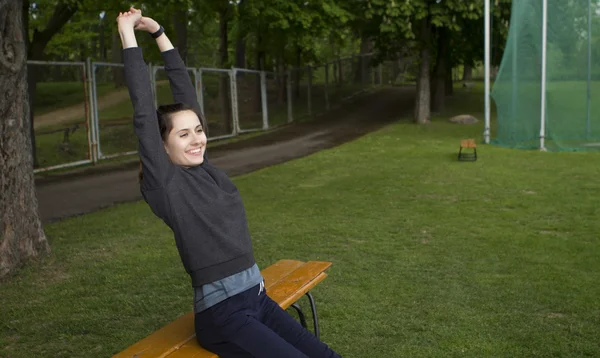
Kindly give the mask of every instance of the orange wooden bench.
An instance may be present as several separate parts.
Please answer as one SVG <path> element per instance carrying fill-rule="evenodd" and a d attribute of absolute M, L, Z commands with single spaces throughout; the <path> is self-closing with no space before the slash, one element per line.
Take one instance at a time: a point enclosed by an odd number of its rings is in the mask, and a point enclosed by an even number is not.
<path fill-rule="evenodd" d="M 477 153 L 476 149 L 477 147 L 474 139 L 465 139 L 461 140 L 458 158 L 459 161 L 476 161 L 477 159 Z M 463 149 L 473 149 L 472 153 L 465 153 L 464 154 Z"/>
<path fill-rule="evenodd" d="M 328 275 L 324 272 L 331 266 L 330 262 L 309 261 L 305 262 L 293 260 L 281 260 L 262 270 L 261 273 L 264 279 L 268 295 L 284 309 L 291 307 L 297 310 L 302 326 L 307 327 L 303 312 L 296 303 L 302 296 L 306 295 L 310 302 L 314 325 L 314 332 L 317 338 L 320 334 L 315 303 L 310 291 Z M 178 318 L 171 323 L 141 340 L 114 356 L 120 358 L 134 358 L 165 357 L 172 358 L 183 357 L 206 358 L 217 358 L 216 355 L 205 350 L 196 341 L 194 327 L 194 313 L 191 312 Z"/>

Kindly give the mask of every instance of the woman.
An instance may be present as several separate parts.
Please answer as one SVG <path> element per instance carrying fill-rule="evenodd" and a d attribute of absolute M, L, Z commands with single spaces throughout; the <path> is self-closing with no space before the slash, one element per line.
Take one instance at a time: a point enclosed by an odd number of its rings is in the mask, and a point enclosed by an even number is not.
<path fill-rule="evenodd" d="M 141 191 L 151 210 L 173 230 L 177 247 L 184 266 L 191 278 L 194 290 L 195 328 L 199 344 L 222 358 L 237 357 L 341 357 L 305 329 L 266 295 L 263 280 L 255 261 L 244 207 L 238 190 L 226 175 L 211 165 L 206 156 L 206 125 L 198 106 L 190 77 L 178 53 L 164 33 L 164 29 L 155 21 L 142 15 L 140 10 L 132 8 L 128 12 L 120 13 L 117 19 L 122 44 L 126 79 L 134 109 L 134 128 L 139 141 L 139 152 L 142 164 Z M 163 57 L 175 104 L 161 106 L 155 111 L 148 71 L 135 36 L 134 29 L 148 32 L 155 39 Z"/>

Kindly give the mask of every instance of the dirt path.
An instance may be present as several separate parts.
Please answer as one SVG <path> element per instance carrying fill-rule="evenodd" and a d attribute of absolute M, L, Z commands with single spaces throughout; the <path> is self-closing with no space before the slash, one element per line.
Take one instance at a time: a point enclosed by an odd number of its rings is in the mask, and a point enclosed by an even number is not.
<path fill-rule="evenodd" d="M 301 157 L 350 141 L 390 123 L 402 116 L 412 112 L 414 101 L 414 87 L 409 87 L 385 89 L 366 95 L 309 123 L 295 124 L 267 134 L 228 144 L 220 145 L 211 149 L 209 144 L 208 155 L 211 162 L 231 176 L 239 175 Z M 101 173 L 76 175 L 64 177 L 38 180 L 36 186 L 41 216 L 44 223 L 55 221 L 72 216 L 83 214 L 124 202 L 140 200 L 141 196 L 137 182 L 137 164 Z"/>
<path fill-rule="evenodd" d="M 85 107 L 83 103 L 74 105 L 34 117 L 34 129 L 37 129 L 52 125 L 70 122 L 80 119 L 85 118 Z M 129 96 L 127 88 L 116 90 L 108 94 L 98 98 L 98 104 L 99 110 L 102 110 L 122 102 L 129 100 Z"/>

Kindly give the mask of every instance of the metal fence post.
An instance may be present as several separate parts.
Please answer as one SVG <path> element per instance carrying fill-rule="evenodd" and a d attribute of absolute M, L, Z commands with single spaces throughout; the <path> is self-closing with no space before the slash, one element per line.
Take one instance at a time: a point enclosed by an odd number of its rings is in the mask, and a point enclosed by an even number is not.
<path fill-rule="evenodd" d="M 196 89 L 197 100 L 202 114 L 205 118 L 204 102 L 203 89 L 202 74 L 202 70 L 197 68 L 194 68 L 195 83 Z"/>
<path fill-rule="evenodd" d="M 367 78 L 366 67 L 366 61 L 365 59 L 366 55 L 360 55 L 360 59 L 359 63 L 360 67 L 361 90 L 364 91 L 366 90 L 366 82 Z"/>
<path fill-rule="evenodd" d="M 337 68 L 338 72 L 338 79 L 339 87 L 342 88 L 343 86 L 344 77 L 343 74 L 343 69 L 342 67 L 343 63 L 341 58 L 339 58 L 338 61 L 339 63 Z M 340 97 L 342 97 L 341 95 Z"/>
<path fill-rule="evenodd" d="M 371 84 L 371 88 L 377 87 L 376 86 L 376 72 L 374 67 L 370 67 L 371 79 L 372 77 Z"/>
<path fill-rule="evenodd" d="M 236 81 L 237 74 L 236 69 L 232 67 L 232 68 L 229 72 L 230 76 L 231 96 L 232 113 L 233 127 L 233 136 L 238 135 L 240 128 L 238 114 L 237 84 Z"/>
<path fill-rule="evenodd" d="M 88 133 L 88 142 L 90 153 L 90 158 L 93 164 L 96 164 L 98 160 L 97 156 L 96 139 L 96 128 L 94 122 L 94 107 L 95 109 L 93 98 L 94 97 L 93 90 L 94 84 L 92 76 L 93 69 L 91 59 L 89 56 L 86 60 L 86 64 L 85 66 L 87 73 L 87 82 L 88 90 L 89 112 L 86 119 L 88 123 L 89 132 Z"/>
<path fill-rule="evenodd" d="M 324 89 L 325 95 L 325 106 L 326 110 L 329 110 L 330 108 L 329 97 L 328 91 L 329 77 L 329 63 L 325 64 L 325 85 Z"/>
<path fill-rule="evenodd" d="M 266 74 L 265 70 L 260 72 L 261 90 L 262 113 L 263 115 L 263 125 L 262 129 L 266 131 L 269 127 L 268 112 L 267 89 Z"/>
<path fill-rule="evenodd" d="M 374 88 L 376 83 L 376 71 L 372 70 L 371 71 L 371 88 Z"/>
<path fill-rule="evenodd" d="M 307 94 L 308 100 L 307 98 L 308 104 L 308 114 L 309 116 L 312 115 L 312 93 L 311 95 L 312 89 L 312 67 L 309 66 L 307 70 L 308 74 L 308 83 Z"/>
<path fill-rule="evenodd" d="M 293 121 L 293 113 L 292 92 L 292 85 L 291 80 L 292 82 L 291 70 L 287 70 L 285 76 L 287 77 L 286 82 L 287 93 L 288 109 L 288 123 L 294 122 Z"/>
<path fill-rule="evenodd" d="M 383 84 L 383 77 L 382 77 L 383 75 L 382 64 L 380 64 L 378 69 L 379 71 L 379 86 L 382 86 Z"/>
<path fill-rule="evenodd" d="M 101 159 L 103 155 L 101 149 L 101 142 L 99 124 L 99 111 L 98 107 L 97 94 L 96 71 L 96 64 L 92 62 L 91 65 L 92 90 L 93 114 L 92 118 L 94 127 L 95 135 L 96 161 L 97 162 Z"/>
<path fill-rule="evenodd" d="M 90 111 L 89 91 L 89 87 L 88 64 L 91 58 L 87 57 L 85 62 L 82 65 L 81 72 L 83 85 L 84 95 L 83 101 L 84 107 L 84 111 L 85 123 L 88 145 L 88 160 L 93 163 L 93 148 L 91 144 L 91 132 L 90 123 L 91 125 L 90 117 L 91 109 Z"/>

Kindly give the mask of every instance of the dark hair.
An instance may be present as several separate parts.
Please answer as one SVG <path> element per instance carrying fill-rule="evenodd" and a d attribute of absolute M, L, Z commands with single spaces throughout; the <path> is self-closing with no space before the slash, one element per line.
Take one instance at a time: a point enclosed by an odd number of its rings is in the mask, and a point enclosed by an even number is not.
<path fill-rule="evenodd" d="M 202 126 L 204 132 L 207 132 L 206 124 L 203 115 L 198 110 L 193 107 L 180 103 L 176 103 L 172 104 L 162 105 L 158 107 L 157 112 L 158 123 L 161 136 L 164 142 L 166 140 L 173 127 L 172 123 L 173 115 L 179 112 L 186 111 L 191 111 L 195 113 L 198 117 Z"/>
<path fill-rule="evenodd" d="M 208 130 L 204 116 L 200 111 L 193 107 L 180 103 L 174 103 L 159 106 L 156 111 L 157 115 L 159 129 L 161 137 L 164 143 L 173 128 L 172 120 L 174 114 L 184 111 L 192 111 L 197 115 L 203 130 L 207 135 Z M 140 167 L 138 176 L 140 184 L 142 183 L 143 176 L 142 164 L 140 160 Z"/>

